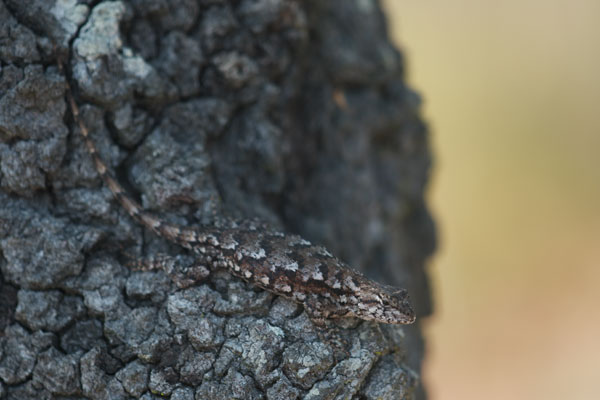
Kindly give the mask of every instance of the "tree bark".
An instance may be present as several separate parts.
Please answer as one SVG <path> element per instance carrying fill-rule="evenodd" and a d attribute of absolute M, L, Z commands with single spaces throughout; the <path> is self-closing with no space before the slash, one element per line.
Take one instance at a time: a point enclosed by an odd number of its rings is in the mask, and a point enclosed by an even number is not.
<path fill-rule="evenodd" d="M 352 320 L 336 322 L 350 347 L 350 357 L 335 358 L 328 344 L 321 342 L 301 306 L 255 288 L 223 272 L 212 273 L 205 282 L 179 290 L 162 271 L 133 271 L 126 264 L 164 253 L 183 264 L 191 262 L 191 255 L 137 226 L 113 199 L 94 169 L 65 102 L 66 79 L 74 87 L 83 117 L 102 157 L 145 208 L 179 224 L 200 225 L 254 218 L 326 246 L 331 252 L 377 281 L 408 288 L 420 319 L 432 312 L 424 262 L 434 249 L 434 227 L 422 197 L 430 165 L 427 132 L 419 116 L 420 99 L 404 82 L 402 56 L 390 43 L 378 1 L 221 0 L 35 1 L 0 0 L 0 375 L 0 398 L 19 399 L 65 398 L 278 399 L 370 399 L 425 398 L 418 379 L 424 351 L 419 321 L 411 326 L 389 326 Z M 58 57 L 68 61 L 64 72 L 57 67 Z"/>

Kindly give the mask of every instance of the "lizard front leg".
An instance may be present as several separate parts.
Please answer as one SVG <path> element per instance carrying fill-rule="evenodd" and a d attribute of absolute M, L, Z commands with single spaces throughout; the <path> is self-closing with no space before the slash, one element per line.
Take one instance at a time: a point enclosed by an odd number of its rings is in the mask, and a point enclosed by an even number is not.
<path fill-rule="evenodd" d="M 318 300 L 314 298 L 309 298 L 307 302 L 304 305 L 304 309 L 309 318 L 316 328 L 316 332 L 319 338 L 322 342 L 326 343 L 332 347 L 334 351 L 339 350 L 347 357 L 351 356 L 348 350 L 347 351 L 348 342 L 342 338 L 339 329 L 331 324 L 327 325 L 328 317 L 328 313 L 323 311 L 322 306 Z M 336 360 L 337 362 L 337 357 L 334 356 Z"/>

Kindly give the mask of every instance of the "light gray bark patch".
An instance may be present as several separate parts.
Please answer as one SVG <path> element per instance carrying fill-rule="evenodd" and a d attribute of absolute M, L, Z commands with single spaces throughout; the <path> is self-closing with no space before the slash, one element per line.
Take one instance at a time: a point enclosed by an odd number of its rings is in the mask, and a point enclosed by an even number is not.
<path fill-rule="evenodd" d="M 78 359 L 73 355 L 64 355 L 55 348 L 53 346 L 39 355 L 33 373 L 32 381 L 36 384 L 41 385 L 52 394 L 59 395 L 74 395 L 80 393 L 80 385 Z"/>
<path fill-rule="evenodd" d="M 76 319 L 85 315 L 85 310 L 83 302 L 78 296 L 65 296 L 60 292 L 55 290 L 47 291 L 36 291 L 21 289 L 18 293 L 18 303 L 15 314 L 15 318 L 33 330 L 43 330 L 55 332 L 59 331 Z"/>

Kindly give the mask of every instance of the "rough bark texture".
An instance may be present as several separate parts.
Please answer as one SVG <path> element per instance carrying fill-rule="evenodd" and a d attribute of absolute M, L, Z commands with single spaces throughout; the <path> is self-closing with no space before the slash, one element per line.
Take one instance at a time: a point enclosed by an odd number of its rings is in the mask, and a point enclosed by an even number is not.
<path fill-rule="evenodd" d="M 256 217 L 318 243 L 376 280 L 408 288 L 420 317 L 430 313 L 430 298 L 423 263 L 434 247 L 434 228 L 422 198 L 430 162 L 426 131 L 418 116 L 419 97 L 404 84 L 401 54 L 390 44 L 378 2 L 367 0 L 133 0 L 127 1 L 3 0 L 0 9 L 0 398 L 21 399 L 69 398 L 274 399 L 388 399 L 424 397 L 417 380 L 424 351 L 418 323 L 407 328 L 356 321 L 338 321 L 352 356 L 335 359 L 329 345 L 321 342 L 301 306 L 256 289 L 224 273 L 216 272 L 204 283 L 179 291 L 163 272 L 135 272 L 125 264 L 160 252 L 172 255 L 185 264 L 191 256 L 135 225 L 113 200 L 99 180 L 65 105 L 65 78 L 76 88 L 83 115 L 104 158 L 146 207 L 170 220 L 186 224 L 214 224 L 223 220 Z M 57 55 L 69 60 L 65 75 L 57 69 Z"/>

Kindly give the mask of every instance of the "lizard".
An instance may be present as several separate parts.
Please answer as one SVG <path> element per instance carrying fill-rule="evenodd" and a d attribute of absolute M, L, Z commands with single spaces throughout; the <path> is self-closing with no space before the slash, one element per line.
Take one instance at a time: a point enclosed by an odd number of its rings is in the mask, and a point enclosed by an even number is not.
<path fill-rule="evenodd" d="M 369 279 L 334 256 L 322 246 L 314 245 L 300 236 L 267 230 L 255 225 L 231 228 L 201 227 L 186 227 L 167 222 L 147 211 L 127 193 L 123 186 L 115 179 L 100 156 L 86 126 L 80 117 L 72 88 L 65 73 L 66 99 L 74 122 L 78 127 L 86 148 L 93 161 L 96 171 L 113 196 L 134 221 L 165 239 L 191 251 L 198 259 L 208 264 L 209 268 L 224 268 L 232 274 L 258 287 L 301 304 L 310 319 L 316 326 L 324 327 L 328 319 L 351 317 L 388 324 L 412 324 L 415 320 L 415 315 L 406 289 L 392 287 Z M 58 62 L 59 70 L 65 72 L 60 58 Z"/>

